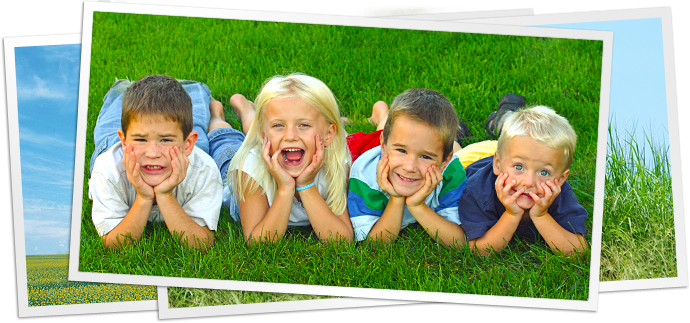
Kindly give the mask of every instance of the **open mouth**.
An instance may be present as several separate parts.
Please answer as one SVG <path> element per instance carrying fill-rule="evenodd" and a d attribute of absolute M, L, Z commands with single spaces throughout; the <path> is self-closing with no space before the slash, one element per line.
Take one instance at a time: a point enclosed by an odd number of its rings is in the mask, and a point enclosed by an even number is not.
<path fill-rule="evenodd" d="M 290 166 L 299 165 L 302 161 L 304 157 L 304 150 L 299 148 L 287 148 L 282 150 L 282 156 L 285 163 L 285 164 Z"/>

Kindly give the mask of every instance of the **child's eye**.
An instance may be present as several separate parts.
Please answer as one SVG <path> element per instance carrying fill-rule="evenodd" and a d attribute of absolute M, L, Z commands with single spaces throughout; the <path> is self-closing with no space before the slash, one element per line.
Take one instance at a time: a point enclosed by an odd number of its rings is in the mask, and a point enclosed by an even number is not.
<path fill-rule="evenodd" d="M 522 165 L 518 164 L 513 166 L 515 167 L 514 168 L 519 171 L 522 171 L 524 169 Z"/>
<path fill-rule="evenodd" d="M 539 173 L 539 175 L 544 176 L 548 176 L 551 174 L 546 170 L 541 170 Z"/>
<path fill-rule="evenodd" d="M 406 150 L 402 149 L 396 149 L 396 151 L 402 153 L 402 154 L 406 154 Z"/>
<path fill-rule="evenodd" d="M 281 124 L 275 124 L 270 127 L 275 128 L 276 128 L 284 126 Z"/>
<path fill-rule="evenodd" d="M 424 159 L 432 160 L 433 158 L 429 156 L 425 155 L 420 156 Z"/>
<path fill-rule="evenodd" d="M 308 124 L 300 124 L 300 127 L 309 127 L 312 125 Z"/>

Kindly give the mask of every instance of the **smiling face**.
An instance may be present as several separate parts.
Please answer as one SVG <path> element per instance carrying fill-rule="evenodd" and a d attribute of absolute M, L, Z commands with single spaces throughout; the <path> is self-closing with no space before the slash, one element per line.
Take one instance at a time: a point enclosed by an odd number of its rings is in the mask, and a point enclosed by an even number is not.
<path fill-rule="evenodd" d="M 128 125 L 127 133 L 125 135 L 120 128 L 118 132 L 121 142 L 131 146 L 134 153 L 136 162 L 140 164 L 141 176 L 144 182 L 148 185 L 153 187 L 159 184 L 169 177 L 172 173 L 170 152 L 173 147 L 176 146 L 184 150 L 186 156 L 190 155 L 194 146 L 198 134 L 194 130 L 189 134 L 187 138 L 184 138 L 181 128 L 177 122 L 166 120 L 162 117 L 158 116 L 149 116 L 146 115 L 133 118 Z"/>
<path fill-rule="evenodd" d="M 316 151 L 316 136 L 320 135 L 324 143 L 324 147 L 328 146 L 333 139 L 336 132 L 336 126 L 329 123 L 318 110 L 299 98 L 288 98 L 270 100 L 264 109 L 263 128 L 264 136 L 268 137 L 271 144 L 269 155 L 273 156 L 276 152 L 280 153 L 279 163 L 292 177 L 297 178 L 310 163 Z"/>
<path fill-rule="evenodd" d="M 389 157 L 388 164 L 390 168 L 388 178 L 395 191 L 402 196 L 411 196 L 421 188 L 424 184 L 427 170 L 433 165 L 438 166 L 442 171 L 450 160 L 452 155 L 444 160 L 443 151 L 443 143 L 439 134 L 430 125 L 416 121 L 402 114 L 395 119 L 386 144 L 381 136 L 382 146 L 382 152 L 387 153 Z"/>
<path fill-rule="evenodd" d="M 524 189 L 524 193 L 517 199 L 517 204 L 523 209 L 527 210 L 532 208 L 534 201 L 528 192 L 533 192 L 541 198 L 544 196 L 544 191 L 541 187 L 541 183 L 548 181 L 553 183 L 554 179 L 558 179 L 559 186 L 566 180 L 569 175 L 569 169 L 564 169 L 565 161 L 565 157 L 562 149 L 555 149 L 548 146 L 529 137 L 523 136 L 516 136 L 509 141 L 503 151 L 495 153 L 493 166 L 494 174 L 507 173 L 508 177 L 506 183 L 512 180 L 516 180 L 516 184 L 508 194 L 513 194 L 520 189 Z"/>

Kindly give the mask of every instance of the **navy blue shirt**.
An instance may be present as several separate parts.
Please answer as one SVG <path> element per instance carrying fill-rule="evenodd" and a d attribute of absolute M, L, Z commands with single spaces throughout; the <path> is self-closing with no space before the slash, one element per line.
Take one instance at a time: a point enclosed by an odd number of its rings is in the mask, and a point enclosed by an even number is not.
<path fill-rule="evenodd" d="M 494 226 L 506 209 L 498 198 L 495 189 L 495 182 L 498 176 L 493 174 L 493 156 L 489 156 L 473 163 L 466 168 L 467 183 L 458 205 L 459 217 L 468 241 L 484 236 L 485 232 Z M 566 181 L 561 188 L 561 192 L 555 199 L 547 211 L 557 223 L 570 232 L 585 235 L 585 223 L 588 216 L 587 212 L 578 202 L 570 185 Z M 514 235 L 525 237 L 535 238 L 539 236 L 538 231 L 531 220 L 518 226 Z"/>

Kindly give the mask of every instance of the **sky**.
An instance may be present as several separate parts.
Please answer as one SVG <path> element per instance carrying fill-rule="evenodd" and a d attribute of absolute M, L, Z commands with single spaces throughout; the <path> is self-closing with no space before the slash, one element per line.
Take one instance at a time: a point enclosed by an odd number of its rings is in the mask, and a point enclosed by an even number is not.
<path fill-rule="evenodd" d="M 668 122 L 663 44 L 662 23 L 661 18 L 649 18 L 612 21 L 574 23 L 566 24 L 544 25 L 544 27 L 608 31 L 614 31 L 613 42 L 609 120 L 621 137 L 628 138 L 627 134 L 633 132 L 638 143 L 645 143 L 648 137 L 658 146 L 669 148 L 668 131 Z"/>
<path fill-rule="evenodd" d="M 69 254 L 70 227 L 76 133 L 80 53 L 81 45 L 68 45 L 20 47 L 15 48 L 15 56 L 22 187 L 26 251 L 26 255 L 57 254 Z"/>
<path fill-rule="evenodd" d="M 69 243 L 79 75 L 80 44 L 68 45 L 21 47 L 15 49 L 22 181 L 23 190 L 26 254 L 69 254 Z M 609 118 L 622 135 L 634 130 L 638 142 L 645 142 L 645 134 L 651 134 L 654 141 L 668 147 L 668 129 L 661 18 L 548 25 L 548 27 L 614 31 L 614 39 Z"/>

